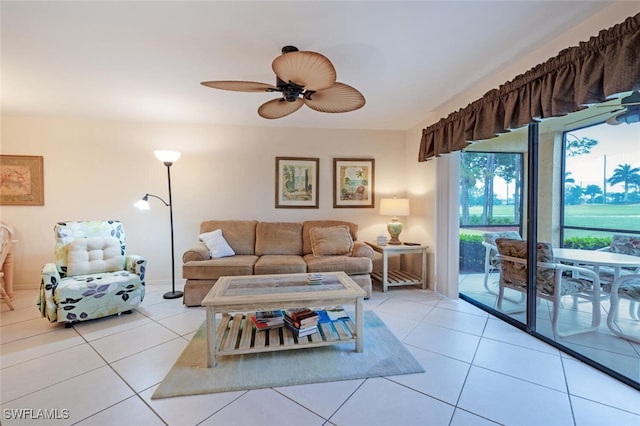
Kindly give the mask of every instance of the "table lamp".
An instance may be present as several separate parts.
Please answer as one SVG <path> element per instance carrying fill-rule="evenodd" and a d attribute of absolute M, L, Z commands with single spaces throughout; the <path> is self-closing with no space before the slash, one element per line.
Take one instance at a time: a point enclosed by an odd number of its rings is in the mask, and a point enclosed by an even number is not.
<path fill-rule="evenodd" d="M 409 199 L 400 199 L 395 196 L 391 199 L 381 199 L 380 208 L 380 214 L 384 216 L 392 216 L 391 222 L 387 223 L 387 230 L 390 234 L 391 238 L 388 244 L 395 245 L 400 245 L 402 242 L 398 238 L 403 229 L 403 227 L 397 216 L 409 216 Z"/>

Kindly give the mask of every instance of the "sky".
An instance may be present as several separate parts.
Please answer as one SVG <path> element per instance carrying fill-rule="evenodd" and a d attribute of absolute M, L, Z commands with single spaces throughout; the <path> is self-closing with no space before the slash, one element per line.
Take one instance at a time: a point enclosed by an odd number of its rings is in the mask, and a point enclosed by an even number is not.
<path fill-rule="evenodd" d="M 620 165 L 625 164 L 640 168 L 640 124 L 630 125 L 626 124 L 614 125 L 603 124 L 569 132 L 578 137 L 587 137 L 597 140 L 598 144 L 592 148 L 591 153 L 567 158 L 566 172 L 571 172 L 570 176 L 575 179 L 575 184 L 586 188 L 590 183 L 603 187 L 604 175 L 608 180 L 613 174 L 614 169 Z M 607 191 L 622 192 L 624 184 L 620 183 L 612 187 L 607 183 Z M 604 168 L 606 155 L 606 173 Z"/>
<path fill-rule="evenodd" d="M 566 172 L 571 172 L 570 177 L 574 178 L 576 184 L 585 188 L 589 185 L 594 184 L 603 187 L 604 173 L 604 158 L 606 154 L 606 177 L 610 178 L 615 168 L 622 164 L 629 164 L 633 167 L 640 167 L 640 122 L 632 125 L 625 124 L 615 125 L 602 124 L 568 132 L 579 138 L 588 137 L 596 140 L 600 143 L 593 147 L 590 153 L 567 158 Z M 502 179 L 496 178 L 494 182 L 494 190 L 499 198 L 505 199 L 507 194 L 506 184 Z M 612 186 L 607 183 L 607 192 L 623 192 L 623 183 Z M 514 182 L 510 183 L 508 191 L 509 197 L 513 196 Z"/>

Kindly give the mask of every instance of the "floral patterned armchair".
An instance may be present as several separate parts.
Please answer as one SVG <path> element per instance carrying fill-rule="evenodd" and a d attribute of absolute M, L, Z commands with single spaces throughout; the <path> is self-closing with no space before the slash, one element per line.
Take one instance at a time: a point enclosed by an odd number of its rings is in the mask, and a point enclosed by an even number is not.
<path fill-rule="evenodd" d="M 84 221 L 60 222 L 54 226 L 55 241 L 55 263 L 48 263 L 43 267 L 42 278 L 38 303 L 42 316 L 47 318 L 50 322 L 62 322 L 69 326 L 73 323 L 131 311 L 142 302 L 145 292 L 144 278 L 146 267 L 146 258 L 126 254 L 125 235 L 121 222 L 112 220 L 110 221 Z"/>
<path fill-rule="evenodd" d="M 590 269 L 566 265 L 554 261 L 552 247 L 549 243 L 537 242 L 537 297 L 553 302 L 552 322 L 552 330 L 555 337 L 564 337 L 596 330 L 599 326 L 601 318 L 600 309 L 600 283 L 598 275 Z M 495 240 L 501 264 L 497 308 L 503 312 L 503 302 L 505 289 L 515 290 L 523 293 L 527 292 L 528 283 L 527 260 L 527 241 L 501 238 Z M 586 299 L 592 301 L 592 317 L 591 326 L 578 329 L 559 331 L 559 314 L 561 307 L 561 301 L 564 296 L 572 296 Z M 519 308 L 509 313 L 524 311 L 524 308 Z M 572 274 L 562 274 L 568 270 Z"/>

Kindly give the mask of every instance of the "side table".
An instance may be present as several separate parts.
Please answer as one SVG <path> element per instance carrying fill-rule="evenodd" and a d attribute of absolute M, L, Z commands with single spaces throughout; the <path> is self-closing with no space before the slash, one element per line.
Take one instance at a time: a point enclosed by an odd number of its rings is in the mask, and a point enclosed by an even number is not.
<path fill-rule="evenodd" d="M 383 260 L 383 268 L 382 273 L 375 271 L 371 273 L 372 277 L 382 282 L 383 292 L 387 292 L 389 286 L 400 286 L 421 284 L 423 289 L 427 289 L 427 250 L 428 246 L 424 245 L 411 246 L 405 245 L 389 245 L 381 246 L 373 242 L 366 242 L 373 250 L 382 254 Z M 414 252 L 422 255 L 421 278 L 409 272 L 402 270 L 393 270 L 389 271 L 388 264 L 388 256 L 391 254 L 413 254 Z"/>

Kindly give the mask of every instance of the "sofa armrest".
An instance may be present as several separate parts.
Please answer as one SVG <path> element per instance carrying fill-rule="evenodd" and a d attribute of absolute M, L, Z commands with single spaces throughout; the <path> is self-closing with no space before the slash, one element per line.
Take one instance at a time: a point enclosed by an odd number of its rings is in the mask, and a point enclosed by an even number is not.
<path fill-rule="evenodd" d="M 127 255 L 125 259 L 125 269 L 129 272 L 139 276 L 142 283 L 144 283 L 144 281 L 146 270 L 147 260 L 141 256 L 137 255 Z"/>
<path fill-rule="evenodd" d="M 184 264 L 190 261 L 200 261 L 207 260 L 211 259 L 211 255 L 209 250 L 207 246 L 206 246 L 204 242 L 200 242 L 195 246 L 190 248 L 184 252 L 182 259 Z"/>
<path fill-rule="evenodd" d="M 51 322 L 57 322 L 57 306 L 54 300 L 54 292 L 61 279 L 61 277 L 54 263 L 46 263 L 42 270 L 42 277 L 38 301 L 39 308 L 42 316 L 47 318 Z"/>
<path fill-rule="evenodd" d="M 352 253 L 352 257 L 366 257 L 373 260 L 374 256 L 374 250 L 370 246 L 363 242 L 358 241 L 354 241 Z"/>

